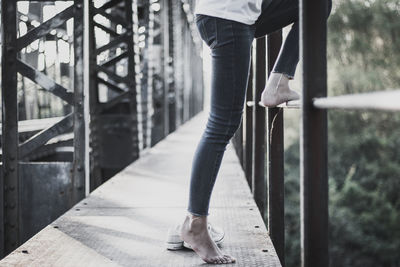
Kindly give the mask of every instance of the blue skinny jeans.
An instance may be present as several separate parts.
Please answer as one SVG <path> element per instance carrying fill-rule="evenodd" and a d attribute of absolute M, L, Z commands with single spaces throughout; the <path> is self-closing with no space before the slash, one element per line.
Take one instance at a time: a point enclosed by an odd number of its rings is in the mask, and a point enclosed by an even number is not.
<path fill-rule="evenodd" d="M 206 127 L 197 146 L 192 163 L 188 208 L 187 211 L 198 216 L 208 216 L 209 204 L 211 195 L 226 147 L 241 123 L 249 73 L 251 52 L 251 48 L 254 38 L 259 38 L 293 23 L 292 27 L 281 49 L 276 63 L 273 68 L 273 72 L 283 73 L 290 77 L 294 77 L 295 72 L 299 59 L 299 0 L 270 0 L 263 3 L 262 12 L 255 24 L 249 25 L 234 21 L 200 14 L 196 16 L 196 23 L 201 37 L 210 48 L 212 60 L 211 81 L 211 105 Z M 329 0 L 327 16 L 329 16 L 331 8 L 331 0 Z"/>

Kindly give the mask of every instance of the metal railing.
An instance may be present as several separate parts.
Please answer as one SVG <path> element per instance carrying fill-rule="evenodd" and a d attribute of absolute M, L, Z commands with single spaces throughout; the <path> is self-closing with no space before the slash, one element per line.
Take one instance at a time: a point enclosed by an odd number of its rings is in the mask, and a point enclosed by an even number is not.
<path fill-rule="evenodd" d="M 301 109 L 302 117 L 300 141 L 301 166 L 300 187 L 301 241 L 301 262 L 304 267 L 329 266 L 328 233 L 328 201 L 327 140 L 327 109 L 359 109 L 393 111 L 400 111 L 400 90 L 396 90 L 361 94 L 327 97 L 327 61 L 326 57 L 327 29 L 326 20 L 323 15 L 328 1 L 312 0 L 301 0 L 300 7 L 300 22 L 301 28 L 300 39 L 301 55 L 303 59 L 302 100 L 285 103 L 274 108 L 265 108 L 258 104 L 261 92 L 264 88 L 265 82 L 265 73 L 270 72 L 275 60 L 281 44 L 281 33 L 277 32 L 254 42 L 253 61 L 247 93 L 247 98 L 242 125 L 234 136 L 233 143 L 240 159 L 255 199 L 266 224 L 274 246 L 283 266 L 285 265 L 284 204 L 284 139 L 283 116 L 284 108 Z M 268 60 L 263 59 L 267 56 Z"/>

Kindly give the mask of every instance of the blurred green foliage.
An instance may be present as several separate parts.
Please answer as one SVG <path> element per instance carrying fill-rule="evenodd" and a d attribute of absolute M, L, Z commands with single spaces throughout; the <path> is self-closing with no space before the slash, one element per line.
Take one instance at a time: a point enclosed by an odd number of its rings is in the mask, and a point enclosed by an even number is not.
<path fill-rule="evenodd" d="M 330 267 L 400 267 L 400 114 L 387 112 L 345 111 L 329 111 L 329 165 L 330 263 Z M 335 95 L 400 88 L 400 0 L 339 0 L 334 2 L 334 7 L 328 23 L 328 59 L 329 95 Z M 295 142 L 286 149 L 285 181 L 286 235 L 286 264 L 290 267 L 300 266 L 299 177 L 299 143 Z"/>

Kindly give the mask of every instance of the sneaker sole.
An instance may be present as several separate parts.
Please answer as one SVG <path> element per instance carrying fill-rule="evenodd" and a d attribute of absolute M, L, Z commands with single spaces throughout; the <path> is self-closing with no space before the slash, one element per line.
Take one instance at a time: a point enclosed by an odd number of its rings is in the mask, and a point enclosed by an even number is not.
<path fill-rule="evenodd" d="M 179 250 L 183 248 L 183 242 L 173 243 L 169 243 L 167 241 L 166 245 L 166 248 L 169 250 Z"/>

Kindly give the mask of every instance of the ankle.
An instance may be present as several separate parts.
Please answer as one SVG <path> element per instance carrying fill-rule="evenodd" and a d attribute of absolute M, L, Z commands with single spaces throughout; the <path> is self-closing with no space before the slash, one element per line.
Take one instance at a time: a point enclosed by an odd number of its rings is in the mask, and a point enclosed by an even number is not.
<path fill-rule="evenodd" d="M 289 89 L 289 84 L 288 86 L 289 80 L 285 75 L 281 73 L 274 72 L 269 75 L 265 90 L 264 91 L 269 95 L 278 93 L 278 91 L 284 91 L 288 89 Z"/>
<path fill-rule="evenodd" d="M 189 213 L 187 216 L 186 220 L 188 227 L 188 229 L 189 231 L 202 229 L 202 228 L 206 228 L 207 224 L 207 216 L 199 216 Z"/>
<path fill-rule="evenodd" d="M 281 75 L 287 79 L 288 80 L 293 80 L 294 78 L 295 77 L 287 73 L 275 71 L 273 71 L 270 73 L 270 77 L 272 75 L 279 75 L 279 76 Z"/>
<path fill-rule="evenodd" d="M 196 220 L 198 219 L 203 220 L 207 220 L 207 217 L 209 216 L 205 215 L 200 215 L 194 214 L 190 212 L 187 212 L 187 216 L 186 214 L 187 218 L 189 218 L 191 220 Z"/>

